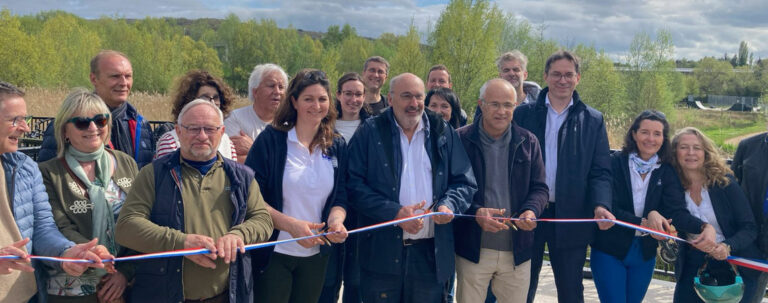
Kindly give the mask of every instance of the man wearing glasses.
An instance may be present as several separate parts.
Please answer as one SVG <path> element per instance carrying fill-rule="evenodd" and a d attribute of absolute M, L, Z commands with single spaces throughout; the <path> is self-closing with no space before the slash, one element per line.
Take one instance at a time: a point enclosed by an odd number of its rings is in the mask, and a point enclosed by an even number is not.
<path fill-rule="evenodd" d="M 533 134 L 512 122 L 516 101 L 516 92 L 514 87 L 504 79 L 497 78 L 488 81 L 481 87 L 479 103 L 485 113 L 480 120 L 457 131 L 472 164 L 478 187 L 467 213 L 481 217 L 471 220 L 457 220 L 454 225 L 458 295 L 457 302 L 485 302 L 489 285 L 499 302 L 524 302 L 527 296 L 530 277 L 532 247 L 536 222 L 530 220 L 538 217 L 548 202 L 548 190 L 545 180 L 545 171 L 538 140 Z M 489 217 L 512 217 L 522 219 L 514 222 L 497 220 Z"/>
<path fill-rule="evenodd" d="M 454 272 L 453 233 L 451 223 L 454 213 L 461 213 L 465 211 L 476 187 L 469 160 L 455 131 L 439 116 L 424 111 L 424 82 L 413 74 L 403 74 L 391 79 L 389 95 L 391 107 L 378 116 L 366 120 L 350 143 L 348 193 L 351 204 L 357 209 L 361 226 L 365 226 L 408 217 L 431 211 L 443 212 L 448 214 L 410 221 L 362 234 L 359 238 L 359 252 L 362 278 L 360 288 L 363 302 L 442 302 L 444 285 Z"/>
<path fill-rule="evenodd" d="M 186 300 L 209 302 L 247 302 L 252 298 L 251 275 L 250 254 L 244 254 L 244 245 L 266 241 L 271 235 L 273 224 L 251 170 L 231 160 L 225 159 L 216 151 L 224 130 L 222 111 L 214 104 L 205 100 L 196 100 L 187 104 L 180 112 L 176 129 L 179 135 L 180 147 L 170 155 L 157 160 L 140 171 L 121 211 L 116 226 L 116 240 L 122 245 L 139 252 L 146 253 L 204 247 L 213 253 L 182 257 L 162 258 L 137 263 L 135 282 L 130 297 L 137 302 L 182 302 Z"/>
<path fill-rule="evenodd" d="M 140 168 L 152 161 L 155 149 L 155 141 L 149 124 L 127 100 L 132 88 L 133 74 L 131 63 L 125 54 L 112 50 L 103 50 L 92 59 L 90 65 L 91 72 L 90 80 L 94 87 L 95 93 L 103 100 L 110 110 L 113 122 L 109 147 L 132 156 Z M 42 145 L 37 161 L 42 162 L 55 157 L 57 148 L 54 136 L 53 123 L 45 131 Z"/>
<path fill-rule="evenodd" d="M 615 219 L 610 212 L 612 195 L 609 147 L 604 120 L 601 113 L 583 103 L 575 89 L 580 80 L 579 59 L 569 51 L 558 51 L 548 58 L 545 65 L 544 79 L 548 86 L 541 91 L 537 102 L 520 105 L 514 112 L 514 122 L 536 135 L 542 150 L 546 173 L 546 183 L 549 189 L 549 201 L 540 218 L 580 218 Z M 591 223 L 575 223 L 561 224 L 543 223 L 535 231 L 528 302 L 533 302 L 543 259 L 544 245 L 547 244 L 557 290 L 559 302 L 583 302 L 583 266 L 585 262 L 587 246 L 594 237 L 595 225 Z M 609 222 L 599 222 L 599 229 L 609 229 L 613 224 Z"/>

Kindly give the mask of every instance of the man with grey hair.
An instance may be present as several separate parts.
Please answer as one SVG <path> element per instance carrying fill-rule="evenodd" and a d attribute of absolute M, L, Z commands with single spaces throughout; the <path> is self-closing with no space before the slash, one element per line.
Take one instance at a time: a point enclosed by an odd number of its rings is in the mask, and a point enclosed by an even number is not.
<path fill-rule="evenodd" d="M 515 88 L 507 81 L 498 78 L 487 81 L 481 88 L 479 103 L 484 113 L 481 119 L 457 130 L 472 165 L 479 189 L 466 213 L 479 216 L 474 220 L 460 220 L 454 223 L 457 281 L 458 288 L 457 297 L 459 302 L 484 302 L 489 284 L 499 302 L 522 302 L 526 300 L 529 286 L 533 237 L 536 222 L 529 220 L 539 217 L 548 201 L 548 196 L 543 159 L 537 138 L 530 132 L 512 122 L 514 109 L 517 103 Z M 518 217 L 523 220 L 508 224 L 489 217 L 510 217 Z"/>
<path fill-rule="evenodd" d="M 503 54 L 495 61 L 498 69 L 499 77 L 505 79 L 515 87 L 517 95 L 517 100 L 518 104 L 522 104 L 534 102 L 537 100 L 541 88 L 536 82 L 526 81 L 528 76 L 527 67 L 528 59 L 523 53 L 518 50 L 513 50 Z"/>
<path fill-rule="evenodd" d="M 110 141 L 108 145 L 111 149 L 119 150 L 133 157 L 139 168 L 151 162 L 155 151 L 155 139 L 148 121 L 143 118 L 134 106 L 129 103 L 127 99 L 131 91 L 133 80 L 133 72 L 131 63 L 125 54 L 114 50 L 102 50 L 90 61 L 90 80 L 94 88 L 95 93 L 103 100 L 110 110 L 113 124 L 111 130 Z M 53 123 L 50 123 L 44 134 L 44 137 L 37 161 L 42 162 L 56 157 L 57 151 L 57 144 L 54 136 Z"/>
<path fill-rule="evenodd" d="M 362 76 L 365 87 L 365 101 L 370 107 L 372 116 L 378 115 L 388 108 L 389 105 L 385 96 L 381 92 L 388 75 L 390 65 L 382 56 L 372 56 L 365 61 Z"/>
<path fill-rule="evenodd" d="M 408 217 L 428 211 L 443 212 L 447 214 L 402 223 L 362 234 L 359 239 L 361 274 L 360 292 L 364 302 L 442 302 L 444 285 L 454 272 L 452 213 L 463 213 L 476 187 L 469 161 L 456 133 L 441 117 L 433 113 L 427 114 L 424 109 L 424 82 L 413 74 L 403 74 L 391 79 L 389 95 L 391 107 L 378 116 L 366 120 L 350 142 L 348 191 L 350 202 L 357 207 L 360 225 L 365 226 Z"/>
<path fill-rule="evenodd" d="M 250 254 L 245 254 L 244 245 L 268 240 L 273 229 L 272 221 L 251 170 L 240 164 L 222 157 L 216 149 L 225 130 L 222 120 L 222 113 L 214 103 L 204 100 L 195 100 L 184 106 L 179 115 L 176 130 L 179 134 L 180 148 L 168 156 L 160 158 L 141 170 L 135 180 L 135 185 L 126 200 L 116 225 L 116 240 L 123 246 L 144 253 L 203 247 L 213 253 L 150 260 L 136 263 L 136 281 L 131 291 L 131 299 L 136 302 L 182 302 L 186 300 L 209 302 L 251 302 L 253 289 L 247 286 L 251 280 Z"/>
<path fill-rule="evenodd" d="M 225 121 L 226 131 L 235 146 L 238 162 L 243 163 L 256 137 L 272 122 L 278 106 L 285 95 L 288 80 L 288 76 L 280 66 L 271 63 L 256 65 L 250 76 L 248 84 L 248 98 L 252 103 L 252 105 L 233 110 Z"/>

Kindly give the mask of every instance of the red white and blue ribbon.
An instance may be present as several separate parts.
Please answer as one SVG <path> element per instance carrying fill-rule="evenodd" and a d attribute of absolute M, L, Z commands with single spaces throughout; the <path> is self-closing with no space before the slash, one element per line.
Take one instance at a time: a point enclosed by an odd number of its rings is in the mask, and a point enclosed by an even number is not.
<path fill-rule="evenodd" d="M 586 223 L 611 222 L 617 225 L 674 240 L 689 243 L 686 240 L 670 234 L 638 225 L 614 219 L 553 219 L 541 218 L 530 220 L 538 222 L 565 223 Z M 192 255 L 213 253 L 209 250 L 204 248 L 191 248 L 186 249 L 126 256 L 113 259 L 101 260 L 105 263 L 112 262 L 142 260 L 159 258 L 178 257 Z M 432 212 L 384 222 L 347 231 L 348 234 L 354 234 L 362 232 L 369 231 L 409 221 L 416 220 L 438 215 L 452 215 L 458 218 L 477 218 L 482 216 L 459 214 L 450 214 L 439 212 Z M 726 259 L 729 263 L 765 272 L 768 272 L 768 261 L 751 259 L 734 256 L 730 256 Z M 303 237 L 274 241 L 245 245 L 245 251 L 272 246 L 280 244 L 314 238 L 327 236 L 335 232 L 326 232 Z M 92 260 L 30 255 L 30 259 L 61 262 L 86 263 L 92 263 Z M 524 219 L 505 217 L 488 217 L 495 219 L 505 221 L 519 221 Z M 19 256 L 9 255 L 0 255 L 0 259 L 19 259 Z"/>

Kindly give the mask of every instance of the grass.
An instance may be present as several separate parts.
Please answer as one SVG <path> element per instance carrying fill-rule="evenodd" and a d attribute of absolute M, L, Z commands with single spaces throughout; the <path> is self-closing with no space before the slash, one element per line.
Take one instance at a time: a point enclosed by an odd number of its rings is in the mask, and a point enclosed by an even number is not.
<path fill-rule="evenodd" d="M 30 115 L 37 116 L 54 117 L 63 101 L 71 90 L 61 88 L 45 89 L 32 87 L 24 89 L 26 93 L 25 100 L 27 104 L 27 110 Z M 137 92 L 132 92 L 129 98 L 129 102 L 137 108 L 140 114 L 150 121 L 168 121 L 172 120 L 171 110 L 172 106 L 171 96 L 166 94 Z M 238 96 L 233 109 L 247 105 L 248 103 L 245 96 Z"/>

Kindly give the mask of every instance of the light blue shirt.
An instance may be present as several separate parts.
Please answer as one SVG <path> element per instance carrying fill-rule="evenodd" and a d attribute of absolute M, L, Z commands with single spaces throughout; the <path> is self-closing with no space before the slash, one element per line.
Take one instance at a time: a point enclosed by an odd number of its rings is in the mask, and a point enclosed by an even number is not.
<path fill-rule="evenodd" d="M 562 112 L 558 113 L 551 106 L 549 98 L 547 94 L 546 98 L 547 114 L 545 136 L 545 160 L 546 182 L 549 188 L 549 196 L 550 202 L 555 202 L 555 191 L 558 154 L 558 133 L 568 115 L 569 108 L 573 105 L 573 99 L 571 99 L 568 105 Z"/>

